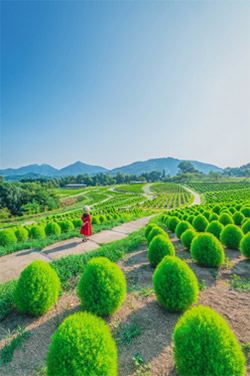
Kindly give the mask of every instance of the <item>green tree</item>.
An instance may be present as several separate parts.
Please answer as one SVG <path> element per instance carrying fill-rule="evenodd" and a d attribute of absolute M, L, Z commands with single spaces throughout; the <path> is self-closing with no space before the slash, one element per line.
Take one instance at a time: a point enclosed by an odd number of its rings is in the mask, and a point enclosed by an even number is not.
<path fill-rule="evenodd" d="M 193 164 L 189 161 L 181 161 L 178 165 L 179 171 L 180 169 L 179 173 L 196 173 L 199 171 L 197 170 L 196 170 Z"/>

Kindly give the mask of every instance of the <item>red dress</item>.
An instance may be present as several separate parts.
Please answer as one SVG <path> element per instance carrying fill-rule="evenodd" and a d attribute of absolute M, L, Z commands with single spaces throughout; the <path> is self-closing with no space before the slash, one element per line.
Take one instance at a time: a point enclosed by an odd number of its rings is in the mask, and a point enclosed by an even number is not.
<path fill-rule="evenodd" d="M 87 236 L 91 235 L 92 234 L 91 227 L 91 218 L 89 213 L 87 216 L 84 216 L 84 213 L 81 218 L 83 222 L 88 222 L 84 225 L 82 225 L 81 229 L 80 234 Z"/>

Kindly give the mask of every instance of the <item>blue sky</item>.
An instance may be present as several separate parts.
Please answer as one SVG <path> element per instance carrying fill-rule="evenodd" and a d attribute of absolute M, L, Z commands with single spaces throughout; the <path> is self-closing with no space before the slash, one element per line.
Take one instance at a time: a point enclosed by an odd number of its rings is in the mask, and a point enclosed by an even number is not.
<path fill-rule="evenodd" d="M 221 167 L 241 165 L 250 161 L 250 22 L 249 15 L 250 5 L 249 0 L 149 1 L 1 1 L 1 145 L 0 168 L 18 167 L 35 163 L 47 163 L 60 168 L 79 160 L 86 163 L 112 168 L 139 160 L 168 156 L 216 164 Z"/>

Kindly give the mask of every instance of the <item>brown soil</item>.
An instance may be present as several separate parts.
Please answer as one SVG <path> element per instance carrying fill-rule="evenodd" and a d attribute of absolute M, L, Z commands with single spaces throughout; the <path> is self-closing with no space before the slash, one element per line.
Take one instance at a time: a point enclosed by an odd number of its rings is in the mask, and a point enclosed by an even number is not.
<path fill-rule="evenodd" d="M 124 346 L 119 354 L 119 376 L 133 376 L 138 375 L 132 357 L 137 353 L 143 356 L 146 364 L 151 364 L 151 376 L 177 376 L 174 363 L 172 348 L 173 344 L 172 335 L 176 324 L 181 314 L 170 314 L 158 305 L 155 295 L 151 292 L 152 284 L 152 277 L 154 270 L 149 265 L 147 259 L 147 251 L 145 247 L 137 252 L 129 254 L 126 259 L 118 263 L 125 274 L 127 279 L 128 290 L 127 299 L 119 311 L 109 318 L 105 319 L 116 338 L 121 337 L 117 331 L 119 324 L 126 325 L 136 323 L 136 328 L 141 328 L 141 332 L 128 347 Z M 229 260 L 227 267 L 219 270 L 199 267 L 191 258 L 190 252 L 183 249 L 182 245 L 176 238 L 171 237 L 178 257 L 185 260 L 194 271 L 200 282 L 204 284 L 206 289 L 200 292 L 198 304 L 208 305 L 224 317 L 235 334 L 240 344 L 250 341 L 250 294 L 246 292 L 240 292 L 230 289 L 228 283 L 232 274 L 238 274 L 243 281 L 250 277 L 250 262 L 243 258 L 239 252 L 226 249 L 225 253 Z M 35 375 L 34 370 L 39 370 L 45 361 L 52 335 L 65 317 L 80 310 L 79 300 L 76 296 L 74 291 L 60 297 L 56 306 L 52 310 L 38 319 L 15 313 L 3 322 L 3 329 L 12 331 L 19 325 L 31 331 L 32 336 L 23 343 L 24 352 L 19 348 L 15 351 L 13 359 L 9 366 L 9 374 L 4 367 L 0 368 L 0 375 L 23 376 Z M 248 366 L 250 366 L 250 356 L 248 352 Z M 250 368 L 246 374 L 250 376 Z"/>

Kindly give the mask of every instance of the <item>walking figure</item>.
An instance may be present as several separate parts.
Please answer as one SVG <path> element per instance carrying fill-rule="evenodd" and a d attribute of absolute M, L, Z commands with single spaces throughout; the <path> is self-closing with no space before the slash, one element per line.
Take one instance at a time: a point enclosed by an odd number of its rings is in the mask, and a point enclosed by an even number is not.
<path fill-rule="evenodd" d="M 88 240 L 88 236 L 92 234 L 91 225 L 91 218 L 89 212 L 90 212 L 90 208 L 88 206 L 84 206 L 83 209 L 83 214 L 81 217 L 83 224 L 82 223 L 80 234 L 84 235 L 82 241 L 85 242 Z"/>

